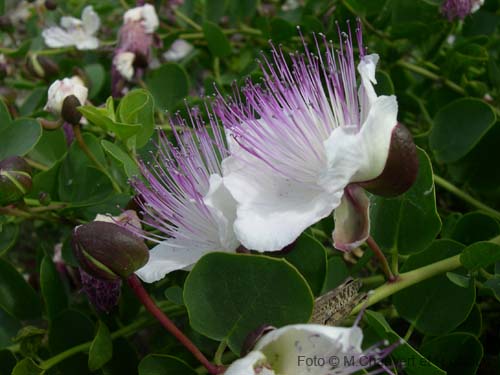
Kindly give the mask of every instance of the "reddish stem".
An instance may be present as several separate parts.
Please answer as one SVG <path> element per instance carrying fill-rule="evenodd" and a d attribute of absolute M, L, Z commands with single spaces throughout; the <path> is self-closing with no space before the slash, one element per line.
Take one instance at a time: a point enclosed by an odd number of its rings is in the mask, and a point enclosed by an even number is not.
<path fill-rule="evenodd" d="M 377 258 L 386 276 L 388 282 L 393 282 L 397 279 L 392 272 L 385 256 L 380 248 L 373 238 L 369 236 L 366 241 L 368 245 L 372 250 Z"/>
<path fill-rule="evenodd" d="M 132 275 L 127 280 L 127 282 L 138 298 L 145 307 L 162 325 L 170 333 L 188 350 L 192 353 L 195 358 L 208 370 L 209 374 L 215 375 L 223 373 L 226 369 L 222 366 L 217 366 L 211 363 L 204 355 L 186 335 L 176 327 L 174 323 L 161 311 L 149 295 L 136 275 Z"/>

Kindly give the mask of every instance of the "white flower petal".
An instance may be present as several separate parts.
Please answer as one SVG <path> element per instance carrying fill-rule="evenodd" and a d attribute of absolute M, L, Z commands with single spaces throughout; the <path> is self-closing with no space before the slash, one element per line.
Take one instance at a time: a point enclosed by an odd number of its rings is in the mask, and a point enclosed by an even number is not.
<path fill-rule="evenodd" d="M 97 49 L 99 45 L 99 40 L 96 38 L 92 36 L 85 35 L 85 37 L 83 37 L 77 38 L 77 40 L 75 44 L 75 47 L 79 50 L 90 50 Z"/>
<path fill-rule="evenodd" d="M 194 247 L 182 247 L 177 245 L 172 241 L 166 240 L 149 251 L 149 259 L 146 265 L 139 269 L 136 273 L 144 282 L 151 283 L 160 280 L 172 271 L 184 269 L 194 264 L 203 256 L 205 252 L 198 248 Z"/>
<path fill-rule="evenodd" d="M 327 359 L 332 356 L 337 356 L 340 361 L 338 369 L 343 368 L 343 356 L 352 353 L 361 353 L 361 344 L 363 337 L 361 329 L 356 326 L 351 328 L 335 327 L 312 324 L 300 324 L 286 326 L 268 333 L 256 344 L 254 350 L 262 352 L 269 361 L 274 371 L 280 374 L 307 375 L 325 375 L 329 368 L 328 363 L 324 366 L 307 366 L 305 359 L 314 357 Z"/>
<path fill-rule="evenodd" d="M 286 179 L 277 174 L 261 161 L 243 152 L 239 152 L 223 161 L 224 183 L 238 203 L 237 218 L 234 225 L 234 229 L 237 237 L 245 248 L 260 251 L 277 251 L 290 244 L 308 227 L 328 215 L 340 202 L 342 191 L 337 195 L 328 193 L 318 185 L 300 183 Z M 245 157 L 254 159 L 245 162 Z"/>
<path fill-rule="evenodd" d="M 363 57 L 359 63 L 357 68 L 361 78 L 361 84 L 358 91 L 358 95 L 360 106 L 360 118 L 361 124 L 365 121 L 370 109 L 377 97 L 373 84 L 377 83 L 375 76 L 376 72 L 376 66 L 379 60 L 378 54 L 371 54 Z"/>
<path fill-rule="evenodd" d="M 236 202 L 231 195 L 229 191 L 224 184 L 221 176 L 217 174 L 211 174 L 209 182 L 209 190 L 203 199 L 206 206 L 209 208 L 212 215 L 218 224 L 219 234 L 219 238 L 221 245 L 221 251 L 226 250 L 233 251 L 238 248 L 240 244 L 236 237 L 233 229 L 233 225 L 236 218 Z"/>
<path fill-rule="evenodd" d="M 145 4 L 145 5 L 137 7 L 127 10 L 124 15 L 124 22 L 141 22 L 144 28 L 145 32 L 150 34 L 154 32 L 158 28 L 159 24 L 159 20 L 155 8 L 150 4 Z"/>
<path fill-rule="evenodd" d="M 242 358 L 237 360 L 230 365 L 228 369 L 224 373 L 224 375 L 275 375 L 274 371 L 267 368 L 266 367 L 267 360 L 263 353 L 258 351 L 252 351 Z"/>
<path fill-rule="evenodd" d="M 360 131 L 356 136 L 359 142 L 358 146 L 361 152 L 362 158 L 362 164 L 359 170 L 353 178 L 352 182 L 368 181 L 377 177 L 383 172 L 388 157 L 392 133 L 397 124 L 397 120 L 398 104 L 395 96 L 380 96 L 374 102 Z"/>
<path fill-rule="evenodd" d="M 62 80 L 57 80 L 50 85 L 48 92 L 48 98 L 44 110 L 51 112 L 55 114 L 60 114 L 62 107 L 65 98 L 71 95 L 75 95 L 82 105 L 84 105 L 87 99 L 88 93 L 88 89 L 83 84 L 80 78 L 75 76 L 71 78 L 65 78 Z"/>
<path fill-rule="evenodd" d="M 133 65 L 135 58 L 135 54 L 132 52 L 121 52 L 116 55 L 113 60 L 113 63 L 119 73 L 127 80 L 131 80 L 134 74 L 134 69 Z"/>
<path fill-rule="evenodd" d="M 100 19 L 97 13 L 94 11 L 92 6 L 86 6 L 83 11 L 82 14 L 82 21 L 84 32 L 91 35 L 96 33 L 98 30 L 100 26 Z"/>
<path fill-rule="evenodd" d="M 175 62 L 181 60 L 189 54 L 194 48 L 191 44 L 181 39 L 176 39 L 172 44 L 168 50 L 162 55 L 166 61 L 170 61 Z"/>
<path fill-rule="evenodd" d="M 350 251 L 358 247 L 365 242 L 369 235 L 370 229 L 370 222 L 369 213 L 370 201 L 363 189 L 357 185 L 353 184 L 347 187 L 340 205 L 336 208 L 334 212 L 335 228 L 333 234 L 334 247 L 339 250 L 344 251 Z"/>
<path fill-rule="evenodd" d="M 59 27 L 51 27 L 42 31 L 42 36 L 46 45 L 51 48 L 59 48 L 61 47 L 72 46 L 74 42 L 71 34 L 70 34 L 65 30 Z"/>

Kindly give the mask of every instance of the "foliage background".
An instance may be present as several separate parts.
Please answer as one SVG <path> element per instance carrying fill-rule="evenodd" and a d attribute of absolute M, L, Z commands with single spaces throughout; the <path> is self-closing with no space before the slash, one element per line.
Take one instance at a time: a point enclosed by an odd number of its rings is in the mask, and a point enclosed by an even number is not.
<path fill-rule="evenodd" d="M 500 247 L 489 240 L 500 236 L 500 167 L 500 126 L 497 120 L 500 89 L 500 1 L 488 0 L 478 12 L 462 21 L 449 22 L 440 12 L 440 0 L 315 0 L 292 2 L 245 0 L 187 0 L 174 8 L 165 1 L 154 2 L 162 22 L 158 32 L 164 47 L 156 49 L 157 63 L 132 87 L 140 88 L 114 104 L 117 115 L 139 135 L 129 136 L 125 128 L 117 129 L 88 110 L 89 125 L 84 127 L 84 139 L 104 169 L 100 171 L 75 143 L 67 146 L 62 130 L 43 130 L 36 118 L 51 118 L 43 109 L 49 83 L 80 71 L 90 84 L 90 102 L 99 107 L 110 95 L 111 55 L 125 7 L 135 5 L 128 1 L 71 1 L 59 2 L 56 12 L 37 8 L 22 26 L 1 29 L 1 50 L 9 68 L 2 67 L 0 118 L 0 159 L 13 155 L 25 156 L 35 170 L 33 189 L 21 204 L 0 208 L 0 374 L 147 374 L 195 374 L 196 362 L 143 311 L 125 286 L 119 304 L 109 315 L 97 312 L 82 294 L 68 240 L 73 226 L 93 219 L 97 213 L 118 214 L 133 196 L 126 180 L 138 171 L 134 159 L 148 159 L 155 135 L 153 127 L 169 128 L 166 112 L 185 111 L 184 97 L 189 105 L 201 104 L 199 97 L 214 94 L 213 81 L 222 91 L 230 92 L 233 80 L 240 84 L 248 77 L 259 80 L 256 58 L 267 49 L 269 38 L 289 52 L 302 48 L 295 25 L 310 39 L 310 32 L 321 32 L 338 41 L 336 21 L 343 28 L 347 20 L 362 19 L 366 46 L 381 56 L 377 79 L 377 93 L 398 95 L 399 118 L 411 131 L 419 148 L 420 168 L 417 184 L 403 196 L 392 199 L 372 197 L 372 234 L 392 261 L 393 268 L 403 273 L 460 253 L 474 258 L 463 266 L 405 289 L 371 307 L 364 320 L 366 344 L 382 339 L 393 341 L 402 336 L 409 342 L 393 352 L 392 361 L 407 361 L 407 374 L 494 374 L 500 367 L 500 304 Z M 213 356 L 221 340 L 229 346 L 222 359 L 226 364 L 236 357 L 246 334 L 262 323 L 284 324 L 308 321 L 314 297 L 340 284 L 349 275 L 362 278 L 367 291 L 384 283 L 370 252 L 361 250 L 347 257 L 333 250 L 330 238 L 333 222 L 328 218 L 304 233 L 293 252 L 276 258 L 215 255 L 202 259 L 186 280 L 187 272 L 176 272 L 149 288 L 162 308 L 168 312 L 209 357 Z M 83 7 L 90 3 L 99 14 L 103 24 L 98 36 L 105 43 L 96 51 L 79 51 L 69 48 L 46 50 L 40 31 L 64 14 L 79 17 Z M 166 62 L 161 56 L 178 37 L 188 41 L 196 48 L 178 63 Z M 52 76 L 38 77 L 27 66 L 35 56 L 48 57 L 59 66 Z M 68 267 L 61 273 L 61 260 L 54 261 L 54 248 L 62 245 L 62 259 Z M 11 4 L 0 0 L 0 11 L 8 14 Z M 277 301 L 287 309 L 275 309 L 269 301 Z"/>

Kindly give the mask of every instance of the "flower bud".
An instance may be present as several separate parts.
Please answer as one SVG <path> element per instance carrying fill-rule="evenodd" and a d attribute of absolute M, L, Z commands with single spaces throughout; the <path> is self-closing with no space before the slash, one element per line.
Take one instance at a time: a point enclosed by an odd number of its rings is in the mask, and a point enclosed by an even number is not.
<path fill-rule="evenodd" d="M 80 106 L 85 104 L 88 95 L 88 91 L 83 82 L 78 76 L 74 76 L 74 77 L 61 80 L 57 80 L 49 87 L 48 94 L 48 99 L 44 109 L 57 115 L 61 115 L 65 99 L 70 96 L 74 96 L 77 100 L 71 99 L 72 106 Z"/>
<path fill-rule="evenodd" d="M 79 99 L 74 95 L 70 95 L 64 99 L 61 112 L 61 116 L 66 122 L 70 124 L 75 125 L 79 124 L 82 117 L 82 115 L 77 108 L 81 106 Z"/>
<path fill-rule="evenodd" d="M 15 202 L 20 199 L 31 190 L 32 185 L 31 168 L 23 158 L 16 156 L 14 156 L 0 161 L 0 206 Z"/>
<path fill-rule="evenodd" d="M 53 0 L 46 0 L 44 3 L 46 9 L 49 10 L 53 10 L 57 9 L 57 1 Z"/>
<path fill-rule="evenodd" d="M 113 223 L 96 221 L 76 227 L 73 232 L 72 245 L 74 253 L 79 262 L 80 266 L 88 273 L 94 277 L 109 280 L 114 280 L 120 278 L 127 278 L 140 268 L 147 263 L 149 256 L 149 251 L 143 240 L 127 230 Z"/>
<path fill-rule="evenodd" d="M 418 171 L 418 157 L 415 145 L 411 133 L 403 124 L 399 124 L 393 129 L 389 151 L 385 167 L 381 174 L 377 177 L 369 181 L 358 183 L 366 190 L 373 194 L 386 197 L 393 197 L 404 193 L 412 186 L 416 179 Z"/>

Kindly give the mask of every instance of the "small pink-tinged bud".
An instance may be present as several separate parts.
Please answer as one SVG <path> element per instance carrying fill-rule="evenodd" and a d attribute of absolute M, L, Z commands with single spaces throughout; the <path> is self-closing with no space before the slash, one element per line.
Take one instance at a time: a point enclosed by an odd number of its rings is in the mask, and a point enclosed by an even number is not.
<path fill-rule="evenodd" d="M 143 240 L 132 233 L 128 230 L 116 224 L 102 221 L 95 221 L 76 227 L 73 231 L 72 245 L 74 253 L 82 269 L 89 274 L 96 278 L 108 280 L 115 280 L 121 278 L 127 278 L 140 268 L 146 264 L 149 258 L 149 251 Z"/>
<path fill-rule="evenodd" d="M 31 168 L 23 158 L 16 156 L 14 156 L 0 161 L 0 206 L 13 203 L 19 200 L 31 190 L 32 185 Z"/>
<path fill-rule="evenodd" d="M 411 134 L 407 128 L 402 124 L 398 124 L 393 130 L 391 140 L 388 156 L 385 167 L 381 174 L 372 180 L 359 183 L 366 190 L 373 194 L 386 197 L 392 197 L 400 195 L 407 191 L 414 183 L 416 179 L 418 171 L 418 157 L 416 148 Z"/>

